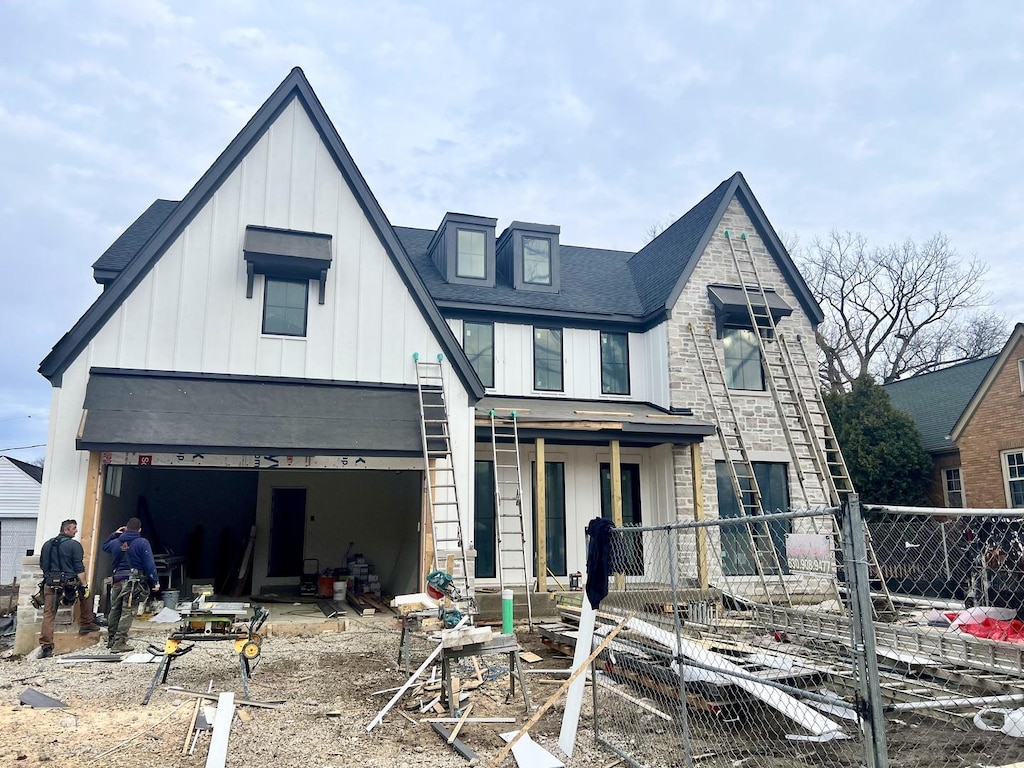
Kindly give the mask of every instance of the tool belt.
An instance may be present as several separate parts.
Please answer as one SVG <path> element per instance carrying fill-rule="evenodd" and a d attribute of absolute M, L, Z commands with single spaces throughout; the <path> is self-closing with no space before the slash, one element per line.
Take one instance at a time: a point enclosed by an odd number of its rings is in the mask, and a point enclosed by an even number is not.
<path fill-rule="evenodd" d="M 127 571 L 115 571 L 112 578 L 112 583 L 118 583 L 127 581 L 136 582 L 140 581 L 141 573 L 138 569 L 131 569 Z"/>

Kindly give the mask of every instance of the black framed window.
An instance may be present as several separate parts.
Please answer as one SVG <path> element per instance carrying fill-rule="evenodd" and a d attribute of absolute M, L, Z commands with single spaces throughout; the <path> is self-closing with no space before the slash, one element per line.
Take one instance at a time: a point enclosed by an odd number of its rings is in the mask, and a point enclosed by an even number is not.
<path fill-rule="evenodd" d="M 474 464 L 475 468 L 474 491 L 474 543 L 477 553 L 475 561 L 475 577 L 480 578 L 496 578 L 496 527 L 494 477 L 494 465 L 492 461 L 476 460 Z"/>
<path fill-rule="evenodd" d="M 723 330 L 722 336 L 724 365 L 727 385 L 730 389 L 743 390 L 764 391 L 765 385 L 759 345 L 754 330 L 742 328 L 728 327 Z"/>
<path fill-rule="evenodd" d="M 523 281 L 530 284 L 551 285 L 551 241 L 546 238 L 523 236 Z"/>
<path fill-rule="evenodd" d="M 475 230 L 457 229 L 457 248 L 456 277 L 485 279 L 487 275 L 486 270 L 486 237 L 484 232 Z"/>
<path fill-rule="evenodd" d="M 305 336 L 307 325 L 308 281 L 284 280 L 267 276 L 265 280 L 264 305 L 262 331 L 265 334 L 293 336 Z"/>
<path fill-rule="evenodd" d="M 640 477 L 640 465 L 623 463 L 620 467 L 620 476 L 622 499 L 622 521 L 623 527 L 642 525 Z M 644 572 L 643 536 L 635 534 L 623 537 L 625 575 L 641 576 Z M 612 504 L 611 471 L 610 463 L 600 463 L 601 504 L 601 516 L 608 520 L 612 520 Z"/>
<path fill-rule="evenodd" d="M 463 325 L 463 349 L 484 386 L 490 388 L 494 388 L 494 323 L 483 323 L 466 321 Z"/>
<path fill-rule="evenodd" d="M 628 334 L 622 333 L 601 332 L 600 336 L 601 358 L 601 385 L 603 394 L 629 394 L 630 390 L 628 355 Z"/>
<path fill-rule="evenodd" d="M 546 561 L 548 567 L 555 576 L 563 576 L 567 575 L 566 530 L 565 466 L 563 462 L 545 462 L 545 499 L 546 503 L 545 520 Z M 537 488 L 536 462 L 531 462 L 534 489 Z M 536 515 L 533 516 L 533 540 L 537 542 Z M 534 549 L 534 562 L 536 562 L 536 543 Z M 536 493 L 534 497 L 536 504 Z"/>
<path fill-rule="evenodd" d="M 760 538 L 760 531 L 753 531 L 759 535 L 753 537 L 745 525 L 730 525 L 721 527 L 721 546 L 723 573 L 732 576 L 756 575 L 759 558 L 763 572 L 771 573 L 776 570 L 769 551 L 755 554 L 752 541 Z M 765 513 L 789 511 L 789 495 L 786 463 L 753 462 L 752 466 L 757 486 L 761 496 L 761 506 Z M 734 489 L 727 465 L 722 461 L 716 461 L 716 485 L 720 518 L 736 518 L 744 515 Z M 783 573 L 788 573 L 786 550 L 786 534 L 791 532 L 791 520 L 774 520 L 767 523 L 768 531 Z M 745 504 L 750 504 L 752 486 L 741 463 L 737 462 L 735 467 Z"/>
<path fill-rule="evenodd" d="M 545 391 L 563 391 L 563 382 L 562 329 L 534 328 L 534 359 L 535 389 Z"/>

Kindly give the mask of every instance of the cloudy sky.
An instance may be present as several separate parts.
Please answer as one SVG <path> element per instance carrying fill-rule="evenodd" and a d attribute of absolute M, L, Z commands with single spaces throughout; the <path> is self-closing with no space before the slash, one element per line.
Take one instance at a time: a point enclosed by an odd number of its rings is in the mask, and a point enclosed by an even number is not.
<path fill-rule="evenodd" d="M 876 244 L 945 232 L 962 254 L 986 261 L 993 304 L 1011 323 L 1024 320 L 1024 301 L 1017 272 L 1024 230 L 1024 4 L 1017 2 L 682 2 L 279 2 L 244 0 L 213 2 L 0 0 L 0 347 L 0 452 L 28 460 L 44 455 L 50 389 L 36 366 L 99 293 L 89 265 L 156 198 L 180 199 L 294 65 L 301 65 L 392 223 L 434 228 L 448 209 L 490 216 L 559 224 L 565 243 L 632 250 L 642 245 L 646 228 L 683 213 L 733 171 L 742 170 L 777 229 L 806 243 L 832 229 L 860 231 Z"/>

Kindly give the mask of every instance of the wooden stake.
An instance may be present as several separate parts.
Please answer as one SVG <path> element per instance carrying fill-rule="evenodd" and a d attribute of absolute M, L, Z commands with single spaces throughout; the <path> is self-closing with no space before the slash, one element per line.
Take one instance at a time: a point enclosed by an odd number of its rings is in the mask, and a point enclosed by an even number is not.
<path fill-rule="evenodd" d="M 203 701 L 203 698 L 197 698 L 195 704 L 194 710 L 185 737 L 181 752 L 182 755 L 186 755 L 188 751 L 189 743 L 191 739 Z"/>
<path fill-rule="evenodd" d="M 471 702 L 463 711 L 462 715 L 458 720 L 451 732 L 447 740 L 447 744 L 453 744 L 472 709 L 473 705 Z"/>
<path fill-rule="evenodd" d="M 631 613 L 612 629 L 604 639 L 582 663 L 579 667 L 537 711 L 518 732 L 499 752 L 488 764 L 489 768 L 496 768 L 511 751 L 513 747 L 565 693 L 576 678 L 587 671 L 591 663 L 598 657 L 617 635 L 636 614 Z"/>

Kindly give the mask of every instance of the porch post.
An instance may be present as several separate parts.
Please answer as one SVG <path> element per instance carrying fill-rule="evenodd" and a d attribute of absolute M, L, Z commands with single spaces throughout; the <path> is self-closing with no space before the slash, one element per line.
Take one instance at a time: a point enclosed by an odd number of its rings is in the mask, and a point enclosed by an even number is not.
<path fill-rule="evenodd" d="M 547 592 L 546 579 L 547 574 L 546 551 L 546 472 L 544 438 L 538 436 L 535 441 L 536 453 L 536 480 L 534 514 L 535 524 L 536 575 L 537 579 L 537 592 L 542 593 Z"/>
<path fill-rule="evenodd" d="M 103 484 L 103 467 L 100 460 L 100 452 L 90 450 L 85 495 L 80 529 L 82 533 L 81 540 L 84 556 L 87 583 L 92 585 L 96 558 L 97 534 L 99 523 Z M 94 587 L 94 593 L 98 593 Z"/>
<path fill-rule="evenodd" d="M 622 508 L 621 467 L 620 444 L 619 440 L 610 440 L 611 456 L 610 477 L 612 510 L 612 522 L 615 527 L 621 528 L 623 523 Z M 622 591 L 625 585 L 624 574 L 616 572 L 614 576 L 614 588 L 618 591 Z"/>
<path fill-rule="evenodd" d="M 701 443 L 691 443 L 690 447 L 692 486 L 695 522 L 705 520 L 701 447 Z M 707 589 L 709 585 L 708 552 L 707 545 L 707 528 L 701 527 L 696 529 L 696 555 L 698 584 L 701 589 Z"/>

